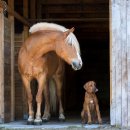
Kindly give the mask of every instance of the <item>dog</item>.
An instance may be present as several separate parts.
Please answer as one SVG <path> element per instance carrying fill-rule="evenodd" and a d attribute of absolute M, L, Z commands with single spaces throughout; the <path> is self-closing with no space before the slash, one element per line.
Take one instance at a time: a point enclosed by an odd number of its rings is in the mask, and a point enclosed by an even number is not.
<path fill-rule="evenodd" d="M 83 86 L 86 91 L 85 93 L 85 97 L 83 105 L 83 109 L 81 113 L 82 123 L 84 124 L 86 123 L 91 124 L 92 122 L 96 123 L 97 122 L 97 118 L 100 125 L 102 122 L 102 120 L 99 108 L 98 101 L 96 94 L 95 94 L 98 90 L 96 87 L 96 83 L 94 81 L 90 81 L 88 82 Z"/>

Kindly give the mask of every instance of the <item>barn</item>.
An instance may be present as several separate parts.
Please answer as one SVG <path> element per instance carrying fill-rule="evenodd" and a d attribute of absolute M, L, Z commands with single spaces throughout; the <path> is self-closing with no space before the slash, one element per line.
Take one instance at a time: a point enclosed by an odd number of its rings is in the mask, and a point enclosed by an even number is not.
<path fill-rule="evenodd" d="M 130 126 L 130 63 L 130 0 L 82 0 L 54 0 L 56 1 L 48 0 L 6 0 L 4 1 L 0 1 L 0 123 L 22 120 L 27 118 L 28 114 L 26 95 L 18 69 L 17 61 L 19 49 L 24 41 L 29 35 L 28 31 L 30 26 L 39 22 L 47 22 L 56 23 L 64 26 L 67 28 L 75 27 L 75 34 L 80 44 L 81 54 L 83 65 L 82 69 L 78 71 L 73 71 L 71 67 L 67 64 L 65 64 L 65 73 L 62 94 L 63 105 L 67 118 L 71 118 L 80 119 L 80 112 L 81 112 L 83 103 L 85 90 L 82 88 L 86 81 L 94 80 L 98 89 L 97 96 L 99 100 L 99 104 L 102 117 L 104 123 L 108 122 L 112 125 L 125 126 Z M 34 95 L 36 93 L 37 83 L 32 81 L 32 91 Z"/>

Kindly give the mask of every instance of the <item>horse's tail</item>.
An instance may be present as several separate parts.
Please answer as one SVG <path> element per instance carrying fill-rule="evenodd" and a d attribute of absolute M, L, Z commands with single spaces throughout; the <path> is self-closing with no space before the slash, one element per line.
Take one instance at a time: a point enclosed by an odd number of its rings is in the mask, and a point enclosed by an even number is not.
<path fill-rule="evenodd" d="M 50 110 L 53 115 L 56 115 L 57 109 L 57 99 L 56 88 L 56 84 L 54 80 L 52 79 L 50 79 L 49 82 L 49 91 L 50 95 L 49 93 L 50 97 Z"/>

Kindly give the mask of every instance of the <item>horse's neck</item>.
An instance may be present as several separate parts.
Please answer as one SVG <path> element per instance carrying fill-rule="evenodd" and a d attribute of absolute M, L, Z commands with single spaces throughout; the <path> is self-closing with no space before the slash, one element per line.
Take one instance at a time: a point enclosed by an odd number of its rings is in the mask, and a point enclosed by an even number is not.
<path fill-rule="evenodd" d="M 41 57 L 45 54 L 53 50 L 54 50 L 54 48 L 52 44 L 53 43 L 46 43 L 42 44 L 40 46 L 38 45 L 34 46 L 36 47 L 31 48 L 29 52 L 30 52 L 29 56 L 33 58 L 33 60 L 37 59 Z"/>

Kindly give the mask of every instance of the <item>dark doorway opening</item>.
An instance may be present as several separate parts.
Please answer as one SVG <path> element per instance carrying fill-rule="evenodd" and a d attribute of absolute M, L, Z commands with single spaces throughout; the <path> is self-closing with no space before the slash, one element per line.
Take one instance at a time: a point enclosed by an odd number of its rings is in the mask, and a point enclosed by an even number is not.
<path fill-rule="evenodd" d="M 80 113 L 82 109 L 83 105 L 84 98 L 85 92 L 83 85 L 87 82 L 92 80 L 96 82 L 96 85 L 98 89 L 98 91 L 96 94 L 98 98 L 99 102 L 99 105 L 102 117 L 108 120 L 109 120 L 110 108 L 110 89 L 109 62 L 109 40 L 107 41 L 97 42 L 99 41 L 88 41 L 87 39 L 83 41 L 81 41 L 79 40 L 80 43 L 83 63 L 83 68 L 79 71 L 73 71 L 71 67 L 67 65 L 66 66 L 66 71 L 65 98 L 65 110 L 71 115 L 77 115 L 77 117 L 80 117 Z"/>

